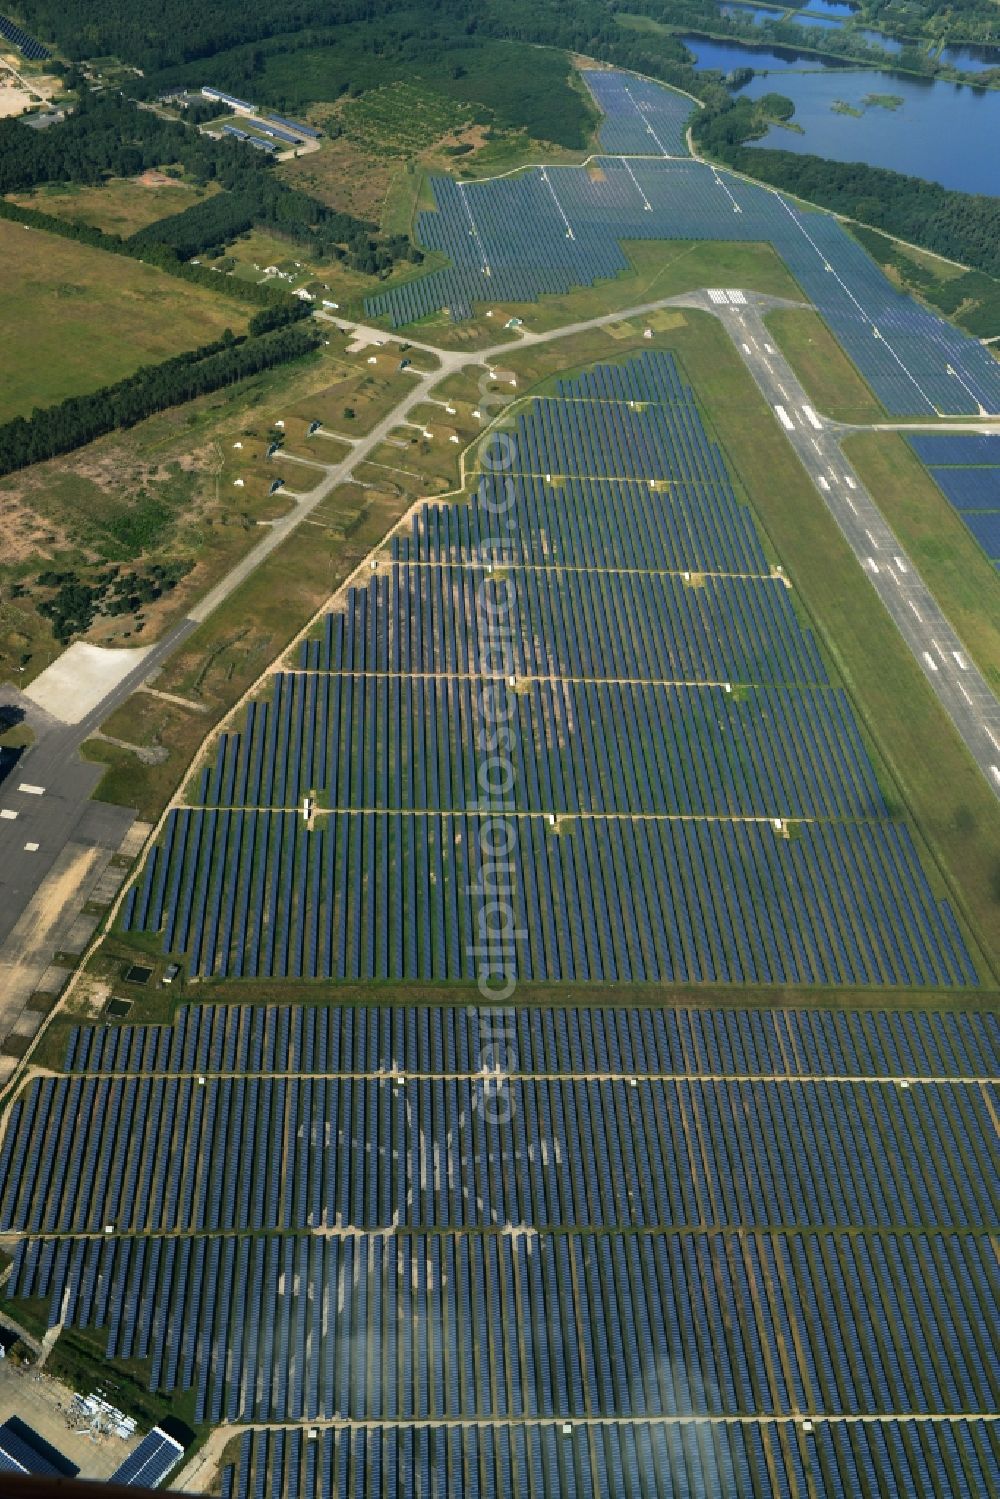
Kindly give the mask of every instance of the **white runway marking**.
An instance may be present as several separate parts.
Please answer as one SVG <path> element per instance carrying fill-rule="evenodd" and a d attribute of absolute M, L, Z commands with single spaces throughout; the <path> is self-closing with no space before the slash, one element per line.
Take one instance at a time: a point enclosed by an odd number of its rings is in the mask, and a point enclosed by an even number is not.
<path fill-rule="evenodd" d="M 546 168 L 541 167 L 541 177 L 548 188 L 557 209 L 564 223 L 566 230 L 566 237 L 570 239 L 574 238 L 573 230 L 569 220 L 564 211 L 555 192 L 554 188 L 548 176 Z"/>
<path fill-rule="evenodd" d="M 784 407 L 780 404 L 773 407 L 784 428 L 788 431 L 795 431 L 794 425 Z"/>
<path fill-rule="evenodd" d="M 628 86 L 624 85 L 624 91 L 627 95 L 646 126 L 647 132 L 652 136 L 661 152 L 665 158 L 669 155 L 659 137 L 653 127 L 646 118 L 640 106 L 637 102 Z"/>
<path fill-rule="evenodd" d="M 483 271 L 484 275 L 490 275 L 490 267 L 479 234 L 477 226 L 469 205 L 463 184 L 460 181 L 457 185 L 460 197 L 470 225 L 470 234 L 480 241 L 479 245 Z"/>
<path fill-rule="evenodd" d="M 620 159 L 639 193 L 646 211 L 652 211 L 652 205 L 640 185 L 626 157 L 621 157 Z"/>
<path fill-rule="evenodd" d="M 742 213 L 742 209 L 732 193 L 717 171 L 713 168 L 713 174 L 716 184 L 721 187 L 729 198 L 735 213 Z"/>

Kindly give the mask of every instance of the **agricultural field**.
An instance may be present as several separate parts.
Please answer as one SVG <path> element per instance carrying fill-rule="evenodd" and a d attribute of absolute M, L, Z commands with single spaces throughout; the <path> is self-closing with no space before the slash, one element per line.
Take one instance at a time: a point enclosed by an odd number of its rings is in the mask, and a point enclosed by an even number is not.
<path fill-rule="evenodd" d="M 411 83 L 400 81 L 365 93 L 360 97 L 345 101 L 335 117 L 346 138 L 369 155 L 403 159 L 414 157 L 439 143 L 459 148 L 469 139 L 469 134 L 477 124 L 482 127 L 488 118 L 483 111 L 429 91 Z"/>
<path fill-rule="evenodd" d="M 350 213 L 369 222 L 381 223 L 387 198 L 396 183 L 407 174 L 405 164 L 393 157 L 364 154 L 355 143 L 345 136 L 322 140 L 320 150 L 281 164 L 278 170 L 284 181 L 311 194 L 335 210 Z"/>
<path fill-rule="evenodd" d="M 240 332 L 248 322 L 246 309 L 142 264 L 7 221 L 0 221 L 0 254 L 6 271 L 0 290 L 0 317 L 4 331 L 5 376 L 0 404 L 0 422 L 118 380 L 145 363 L 152 363 L 215 339 L 227 327 Z"/>
<path fill-rule="evenodd" d="M 90 225 L 125 238 L 159 219 L 184 210 L 218 190 L 212 183 L 202 189 L 163 172 L 150 171 L 137 178 L 113 178 L 99 185 L 55 184 L 37 189 L 31 193 L 10 194 L 12 201 L 74 224 Z"/>

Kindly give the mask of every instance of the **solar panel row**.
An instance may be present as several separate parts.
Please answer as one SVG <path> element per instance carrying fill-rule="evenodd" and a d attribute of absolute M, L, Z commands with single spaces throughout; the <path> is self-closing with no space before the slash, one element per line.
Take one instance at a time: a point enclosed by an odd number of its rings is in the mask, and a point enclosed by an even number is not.
<path fill-rule="evenodd" d="M 965 1414 L 995 1409 L 1000 1381 L 991 1341 L 997 1318 L 994 1253 L 988 1237 L 966 1233 L 788 1232 L 541 1233 L 527 1227 L 502 1234 L 320 1233 L 226 1237 L 157 1236 L 21 1240 L 15 1255 L 8 1295 L 49 1298 L 51 1324 L 108 1329 L 107 1359 L 150 1359 L 150 1388 L 164 1392 L 194 1389 L 196 1421 L 343 1418 L 541 1417 L 745 1414 Z"/>
<path fill-rule="evenodd" d="M 990 1011 L 872 1010 L 574 1007 L 481 1010 L 473 1006 L 317 1007 L 246 1005 L 179 1006 L 173 1025 L 83 1026 L 71 1030 L 64 1066 L 67 1072 L 151 1072 L 476 1073 L 503 1047 L 503 1069 L 512 1075 L 575 1073 L 752 1076 L 997 1078 L 1000 1074 L 1000 1017 Z"/>
<path fill-rule="evenodd" d="M 51 56 L 50 50 L 32 37 L 14 22 L 0 14 L 0 37 L 10 42 L 18 48 L 27 59 L 35 61 L 46 60 Z"/>
<path fill-rule="evenodd" d="M 982 434 L 940 436 L 929 434 L 910 437 L 910 444 L 928 467 L 932 478 L 990 560 L 1000 568 L 1000 437 Z"/>
<path fill-rule="evenodd" d="M 564 1426 L 388 1427 L 317 1431 L 312 1438 L 297 1430 L 245 1433 L 235 1462 L 222 1473 L 221 1499 L 379 1499 L 386 1494 L 448 1495 L 450 1499 L 552 1499 L 593 1499 L 594 1495 L 628 1494 L 633 1499 L 848 1499 L 869 1494 L 884 1499 L 928 1499 L 933 1478 L 946 1482 L 950 1499 L 973 1499 L 1000 1490 L 1000 1434 L 992 1421 L 956 1418 L 930 1421 L 815 1422 L 809 1434 L 799 1424 L 765 1420 L 748 1423 L 694 1422 L 654 1424 L 640 1421 Z M 878 1487 L 865 1485 L 878 1472 Z"/>
<path fill-rule="evenodd" d="M 542 1227 L 761 1226 L 929 1226 L 985 1230 L 1000 1228 L 1000 1175 L 994 1155 L 996 1093 L 985 1084 L 912 1084 L 902 1091 L 893 1083 L 506 1080 L 244 1079 L 83 1079 L 39 1078 L 16 1101 L 0 1154 L 0 1227 L 4 1232 L 205 1231 L 354 1228 L 512 1226 L 523 1222 Z"/>
<path fill-rule="evenodd" d="M 149 1490 L 157 1488 L 178 1463 L 183 1455 L 184 1449 L 179 1442 L 158 1427 L 154 1427 L 143 1439 L 111 1476 L 107 1482 L 124 1486 L 134 1486 Z"/>
<path fill-rule="evenodd" d="M 843 692 L 827 688 L 750 686 L 736 694 L 724 688 L 536 679 L 516 696 L 510 718 L 516 730 L 518 776 L 510 799 L 516 811 L 848 818 L 885 817 L 888 812 Z M 323 806 L 346 810 L 465 810 L 480 802 L 475 735 L 480 713 L 480 684 L 470 677 L 406 677 L 392 683 L 351 674 L 276 673 L 272 699 L 253 704 L 246 733 L 227 733 L 199 800 L 207 807 L 245 806 L 297 808 L 307 792 Z"/>

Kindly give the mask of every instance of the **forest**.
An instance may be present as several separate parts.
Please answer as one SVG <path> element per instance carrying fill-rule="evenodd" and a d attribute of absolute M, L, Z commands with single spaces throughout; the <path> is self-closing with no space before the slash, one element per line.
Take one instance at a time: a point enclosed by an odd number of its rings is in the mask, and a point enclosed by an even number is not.
<path fill-rule="evenodd" d="M 479 34 L 565 46 L 578 46 L 578 40 L 553 41 L 554 31 L 573 38 L 621 35 L 615 0 L 537 0 L 530 6 L 517 3 L 491 8 L 463 0 L 270 0 L 265 5 L 252 0 L 224 0 L 208 7 L 198 0 L 132 0 L 126 7 L 117 0 L 19 0 L 19 12 L 30 28 L 46 40 L 55 40 L 71 59 L 113 54 L 150 72 L 206 59 L 249 44 L 311 32 L 315 44 L 332 41 L 331 28 L 366 27 L 376 41 L 390 26 L 409 33 L 419 47 L 426 41 L 423 58 L 430 61 L 442 44 Z M 894 36 L 987 42 L 1000 42 L 1000 17 L 994 0 L 860 0 L 858 20 Z M 665 23 L 719 29 L 720 19 L 714 0 L 631 0 L 620 9 L 646 14 Z"/>
<path fill-rule="evenodd" d="M 52 407 L 35 410 L 29 418 L 18 417 L 0 427 L 0 476 L 72 450 L 115 429 L 130 427 L 152 414 L 315 351 L 322 341 L 322 331 L 313 324 L 283 327 L 238 338 L 227 330 L 219 340 L 152 366 L 143 367 L 124 380 L 79 397 L 72 397 Z"/>

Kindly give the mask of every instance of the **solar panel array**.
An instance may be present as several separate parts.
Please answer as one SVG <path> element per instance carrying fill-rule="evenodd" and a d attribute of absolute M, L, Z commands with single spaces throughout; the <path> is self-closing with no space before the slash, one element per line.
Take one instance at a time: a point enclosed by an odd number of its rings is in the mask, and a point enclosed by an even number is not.
<path fill-rule="evenodd" d="M 909 440 L 917 454 L 926 464 L 933 464 L 967 466 L 989 466 L 1000 465 L 1000 435 L 981 433 L 919 433 L 911 436 Z"/>
<path fill-rule="evenodd" d="M 580 74 L 605 118 L 599 132 L 599 141 L 605 152 L 632 155 L 689 156 L 685 133 L 696 103 L 690 97 L 647 80 L 612 70 L 582 69 Z"/>
<path fill-rule="evenodd" d="M 378 1499 L 387 1494 L 449 1495 L 449 1499 L 483 1499 L 493 1495 L 575 1499 L 627 1494 L 635 1499 L 852 1499 L 858 1495 L 905 1499 L 931 1494 L 932 1473 L 954 1499 L 996 1493 L 1000 1487 L 1000 1434 L 992 1421 L 954 1419 L 929 1422 L 817 1422 L 807 1434 L 799 1425 L 768 1421 L 745 1423 L 602 1423 L 591 1425 L 484 1426 L 460 1429 L 432 1425 L 317 1431 L 313 1439 L 294 1429 L 243 1434 L 235 1462 L 222 1471 L 221 1499 Z M 879 1487 L 867 1487 L 878 1472 Z"/>
<path fill-rule="evenodd" d="M 266 122 L 276 124 L 294 133 L 295 137 L 303 137 L 317 139 L 321 138 L 322 134 L 321 130 L 304 123 L 284 118 L 271 113 L 266 117 L 262 117 Z"/>
<path fill-rule="evenodd" d="M 940 489 L 994 565 L 1000 569 L 1000 436 L 981 435 L 926 435 L 910 437 L 911 444 Z"/>
<path fill-rule="evenodd" d="M 1000 1074 L 1000 1017 L 990 1012 L 873 1010 L 575 1008 L 568 1005 L 557 1009 L 529 1008 L 502 1012 L 509 1053 L 504 1067 L 511 1076 L 571 1074 L 736 1077 L 951 1078 L 990 1077 Z M 63 1066 L 66 1073 L 278 1073 L 471 1074 L 477 1072 L 495 1029 L 496 1017 L 473 1007 L 427 1009 L 415 1007 L 310 1008 L 249 1004 L 218 1006 L 179 1006 L 174 1024 L 73 1028 Z"/>
<path fill-rule="evenodd" d="M 997 1317 L 995 1253 L 987 1235 L 951 1232 L 694 1230 L 635 1233 L 566 1226 L 554 1233 L 514 1224 L 503 1231 L 368 1233 L 348 1224 L 339 1230 L 276 1234 L 103 1236 L 21 1239 L 15 1254 L 8 1296 L 49 1301 L 51 1324 L 108 1330 L 108 1360 L 149 1360 L 151 1390 L 194 1390 L 196 1421 L 534 1418 L 840 1414 L 964 1414 L 996 1410 L 1000 1380 L 991 1340 Z"/>
<path fill-rule="evenodd" d="M 897 289 L 832 215 L 805 211 L 775 191 L 700 162 L 610 154 L 599 159 L 599 172 L 582 167 L 539 168 L 479 183 L 432 178 L 436 210 L 421 214 L 416 231 L 422 244 L 448 255 L 449 266 L 367 300 L 369 314 L 388 317 L 399 327 L 447 307 L 455 318 L 469 317 L 474 301 L 529 301 L 620 274 L 629 266 L 619 242 L 630 239 L 769 241 L 890 413 L 922 413 L 979 414 L 980 403 L 989 411 L 1000 412 L 1000 366 L 985 347 Z M 621 73 L 590 74 L 590 85 L 613 110 L 605 127 L 624 151 L 647 140 L 648 98 L 657 91 L 673 102 L 680 97 L 657 85 L 642 84 L 641 109 L 634 99 L 637 80 Z"/>
<path fill-rule="evenodd" d="M 50 58 L 51 52 L 42 44 L 23 30 L 19 25 L 0 14 L 0 37 L 10 42 L 18 48 L 27 59 L 35 61 L 42 61 Z"/>
<path fill-rule="evenodd" d="M 482 598 L 495 586 L 475 537 L 498 480 L 484 477 L 475 506 L 426 506 L 385 567 L 301 646 L 297 668 L 276 674 L 271 694 L 250 704 L 243 730 L 226 735 L 190 806 L 174 810 L 123 911 L 125 929 L 160 934 L 164 952 L 186 954 L 190 974 L 202 976 L 465 980 L 476 977 L 477 908 L 471 894 L 493 813 L 479 810 L 473 700 L 487 683 L 513 676 L 518 730 L 510 823 L 521 978 L 961 986 L 977 980 L 950 906 L 934 894 L 906 826 L 889 815 L 846 696 L 833 685 L 782 575 L 767 568 L 753 527 L 671 358 L 648 352 L 621 367 L 603 365 L 522 411 L 509 440 L 515 461 L 511 562 L 498 582 L 510 604 L 511 642 L 498 665 Z M 307 794 L 318 808 L 309 827 L 301 814 Z"/>
<path fill-rule="evenodd" d="M 987 1011 L 396 1007 L 367 1008 L 185 1005 L 172 1026 L 78 1027 L 69 1038 L 64 1074 L 36 1078 L 16 1098 L 0 1154 L 3 1232 L 18 1241 L 7 1296 L 48 1300 L 50 1323 L 108 1331 L 107 1359 L 148 1361 L 150 1387 L 164 1395 L 193 1390 L 196 1421 L 349 1422 L 347 1431 L 254 1433 L 222 1481 L 231 1499 L 371 1495 L 705 1494 L 809 1496 L 861 1492 L 851 1476 L 878 1474 L 901 1495 L 990 1493 L 997 1443 L 979 1414 L 996 1408 L 1000 1378 L 992 1353 L 1000 1192 L 995 1132 L 1000 1019 Z M 505 1035 L 503 1072 L 487 1086 L 481 1066 L 496 1035 Z"/>
<path fill-rule="evenodd" d="M 140 1487 L 150 1491 L 158 1487 L 178 1463 L 183 1455 L 184 1450 L 181 1444 L 158 1427 L 154 1427 L 140 1442 L 107 1481 L 111 1484 Z"/>
<path fill-rule="evenodd" d="M 26 1441 L 9 1419 L 0 1428 L 0 1473 L 32 1474 L 41 1477 L 61 1477 L 60 1471 L 34 1444 Z"/>
<path fill-rule="evenodd" d="M 0 1161 L 10 1182 L 0 1201 L 0 1227 L 5 1232 L 100 1233 L 110 1223 L 122 1232 L 307 1230 L 334 1226 L 462 1228 L 530 1222 L 539 1227 L 569 1223 L 608 1227 L 686 1226 L 917 1227 L 928 1220 L 948 1228 L 987 1229 L 1000 1218 L 1000 1186 L 991 1159 L 994 1098 L 966 1084 L 907 1089 L 900 1099 L 896 1083 L 515 1078 L 504 1085 L 509 1117 L 490 1125 L 483 1106 L 492 1084 L 480 1079 L 245 1078 L 40 1079 L 16 1103 Z M 925 1164 L 933 1158 L 952 1167 L 944 1183 Z M 96 1166 L 85 1195 L 78 1190 L 89 1161 Z"/>
<path fill-rule="evenodd" d="M 276 139 L 292 145 L 303 145 L 304 136 L 291 133 L 289 130 L 284 129 L 269 119 L 258 117 L 254 122 L 257 129 Z"/>

